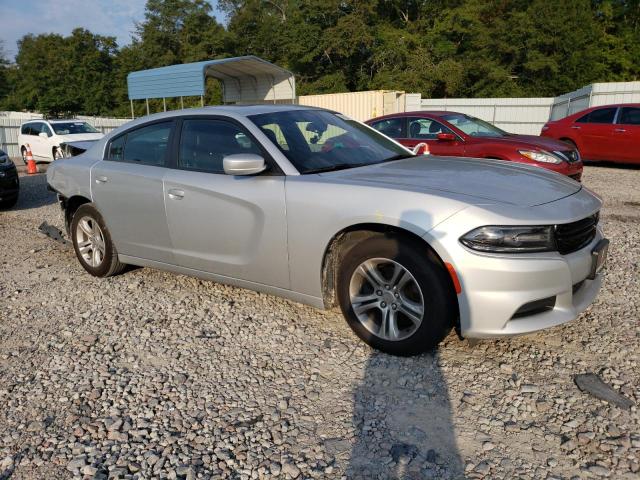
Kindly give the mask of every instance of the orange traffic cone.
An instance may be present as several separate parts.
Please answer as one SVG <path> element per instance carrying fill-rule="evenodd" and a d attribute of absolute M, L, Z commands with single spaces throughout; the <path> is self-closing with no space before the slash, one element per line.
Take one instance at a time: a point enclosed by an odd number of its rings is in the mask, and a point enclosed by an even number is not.
<path fill-rule="evenodd" d="M 34 160 L 32 152 L 30 147 L 28 143 L 26 146 L 27 172 L 29 174 L 35 174 L 39 173 L 38 170 L 36 163 Z"/>

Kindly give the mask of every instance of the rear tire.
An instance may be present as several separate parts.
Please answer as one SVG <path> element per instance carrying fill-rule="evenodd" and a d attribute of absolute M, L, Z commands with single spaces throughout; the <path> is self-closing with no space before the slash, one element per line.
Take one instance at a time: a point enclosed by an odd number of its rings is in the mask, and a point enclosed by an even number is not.
<path fill-rule="evenodd" d="M 72 243 L 77 257 L 80 263 L 87 272 L 96 277 L 107 277 L 120 273 L 126 268 L 126 264 L 119 262 L 117 252 L 109 231 L 101 215 L 92 203 L 87 203 L 80 206 L 74 214 L 70 227 Z"/>
<path fill-rule="evenodd" d="M 27 165 L 27 161 L 26 148 L 22 146 L 21 151 L 22 160 L 25 166 Z"/>
<path fill-rule="evenodd" d="M 454 324 L 457 317 L 457 303 L 449 276 L 435 255 L 423 243 L 381 234 L 375 234 L 352 247 L 344 256 L 338 272 L 338 300 L 344 316 L 352 330 L 368 345 L 389 354 L 401 356 L 411 356 L 433 349 L 444 339 Z"/>
<path fill-rule="evenodd" d="M 18 195 L 17 195 L 13 198 L 7 199 L 0 201 L 0 209 L 9 209 L 15 206 L 18 200 Z"/>

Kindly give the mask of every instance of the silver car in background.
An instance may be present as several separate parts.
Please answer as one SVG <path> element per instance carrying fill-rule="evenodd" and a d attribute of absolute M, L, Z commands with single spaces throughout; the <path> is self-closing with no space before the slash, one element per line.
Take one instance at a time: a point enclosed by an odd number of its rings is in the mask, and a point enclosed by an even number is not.
<path fill-rule="evenodd" d="M 330 111 L 294 106 L 264 105 L 207 108 L 163 113 L 141 118 L 113 131 L 83 154 L 54 163 L 47 173 L 49 187 L 58 192 L 77 257 L 87 272 L 100 278 L 121 272 L 126 264 L 153 267 L 278 295 L 323 309 L 339 305 L 349 325 L 359 337 L 373 347 L 392 354 L 413 355 L 435 347 L 453 327 L 467 338 L 500 337 L 527 333 L 571 321 L 593 301 L 599 289 L 608 243 L 598 226 L 599 198 L 575 181 L 546 170 L 502 161 L 418 156 L 367 126 Z"/>

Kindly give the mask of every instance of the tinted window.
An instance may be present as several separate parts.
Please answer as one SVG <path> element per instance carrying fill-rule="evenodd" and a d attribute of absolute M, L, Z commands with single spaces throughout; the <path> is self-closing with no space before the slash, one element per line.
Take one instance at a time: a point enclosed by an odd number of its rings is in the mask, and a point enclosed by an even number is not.
<path fill-rule="evenodd" d="M 280 150 L 301 173 L 311 173 L 348 168 L 385 162 L 413 156 L 402 146 L 360 123 L 341 115 L 321 110 L 292 110 L 256 115 L 249 117 L 267 136 L 272 129 L 273 125 L 277 125 L 288 148 L 284 148 L 281 140 L 276 143 Z"/>
<path fill-rule="evenodd" d="M 205 171 L 212 173 L 224 173 L 223 160 L 225 156 L 234 154 L 249 153 L 261 155 L 260 149 L 244 132 L 241 128 L 229 122 L 209 119 L 184 120 L 182 126 L 178 164 L 180 168 Z"/>
<path fill-rule="evenodd" d="M 440 123 L 434 120 L 426 118 L 409 118 L 409 138 L 420 139 L 437 139 L 437 133 L 453 133 L 452 130 Z"/>
<path fill-rule="evenodd" d="M 609 124 L 613 123 L 617 108 L 606 108 L 595 110 L 584 116 L 575 121 L 578 123 L 592 123 Z"/>
<path fill-rule="evenodd" d="M 21 128 L 21 134 L 25 135 L 29 135 L 30 133 L 31 128 L 31 124 L 24 124 Z"/>
<path fill-rule="evenodd" d="M 392 138 L 406 138 L 405 125 L 405 117 L 400 118 L 392 118 L 379 121 L 371 124 L 373 128 L 388 136 Z"/>
<path fill-rule="evenodd" d="M 27 135 L 36 135 L 36 136 L 40 133 L 42 124 L 41 122 L 33 122 L 27 125 L 26 124 L 24 133 Z"/>
<path fill-rule="evenodd" d="M 124 147 L 126 135 L 117 138 L 110 143 L 108 157 L 109 160 L 118 161 L 122 161 L 123 157 Z"/>
<path fill-rule="evenodd" d="M 162 122 L 133 130 L 124 135 L 113 140 L 109 145 L 108 160 L 121 161 L 155 166 L 164 166 L 169 139 L 173 122 Z"/>
<path fill-rule="evenodd" d="M 634 107 L 624 107 L 621 111 L 618 121 L 618 123 L 622 124 L 633 125 L 640 125 L 640 108 Z"/>
<path fill-rule="evenodd" d="M 53 134 L 50 128 L 46 123 L 42 123 L 41 126 L 40 132 L 42 133 L 46 133 L 48 137 L 51 137 Z"/>

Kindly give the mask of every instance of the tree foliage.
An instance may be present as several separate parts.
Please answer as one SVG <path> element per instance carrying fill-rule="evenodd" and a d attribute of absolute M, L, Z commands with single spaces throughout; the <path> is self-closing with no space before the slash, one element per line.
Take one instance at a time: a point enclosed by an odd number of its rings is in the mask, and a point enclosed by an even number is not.
<path fill-rule="evenodd" d="M 206 0 L 147 0 L 145 18 L 137 25 L 130 44 L 118 49 L 114 40 L 78 28 L 68 37 L 53 35 L 26 36 L 20 41 L 15 69 L 0 60 L 0 104 L 52 113 L 129 114 L 125 77 L 132 71 L 179 63 L 250 54 L 260 56 L 295 72 L 299 95 L 373 89 L 394 89 L 419 92 L 428 97 L 457 96 L 554 96 L 594 82 L 637 80 L 640 76 L 640 0 L 427 0 L 221 0 L 217 3 L 227 16 L 227 26 L 218 24 Z M 220 88 L 209 88 L 207 103 L 220 101 Z M 177 99 L 169 104 L 175 109 Z"/>

